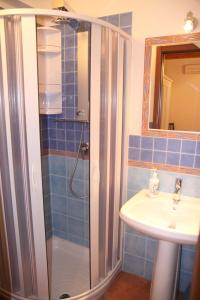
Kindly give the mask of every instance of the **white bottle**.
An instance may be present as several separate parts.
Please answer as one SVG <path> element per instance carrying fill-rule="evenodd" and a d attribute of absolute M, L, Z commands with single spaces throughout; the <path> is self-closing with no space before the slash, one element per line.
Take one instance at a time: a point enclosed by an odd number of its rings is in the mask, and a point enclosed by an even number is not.
<path fill-rule="evenodd" d="M 158 193 L 159 185 L 159 181 L 158 174 L 156 168 L 155 170 L 154 168 L 153 173 L 149 181 L 149 196 L 152 197 L 156 197 Z"/>

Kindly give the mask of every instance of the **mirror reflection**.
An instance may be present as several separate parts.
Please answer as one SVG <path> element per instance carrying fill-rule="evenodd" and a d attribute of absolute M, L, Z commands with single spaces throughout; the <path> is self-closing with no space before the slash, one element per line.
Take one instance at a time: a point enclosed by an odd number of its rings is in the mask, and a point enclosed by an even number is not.
<path fill-rule="evenodd" d="M 171 130 L 200 132 L 200 42 L 191 43 L 160 45 L 152 46 L 151 68 L 150 85 L 150 105 L 149 128 Z"/>

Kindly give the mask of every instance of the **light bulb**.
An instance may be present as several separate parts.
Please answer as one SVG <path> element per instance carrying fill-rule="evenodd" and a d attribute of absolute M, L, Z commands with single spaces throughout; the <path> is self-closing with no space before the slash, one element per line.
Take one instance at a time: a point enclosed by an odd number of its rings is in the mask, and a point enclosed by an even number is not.
<path fill-rule="evenodd" d="M 188 33 L 192 32 L 194 28 L 193 20 L 189 19 L 186 19 L 184 25 L 184 31 Z"/>

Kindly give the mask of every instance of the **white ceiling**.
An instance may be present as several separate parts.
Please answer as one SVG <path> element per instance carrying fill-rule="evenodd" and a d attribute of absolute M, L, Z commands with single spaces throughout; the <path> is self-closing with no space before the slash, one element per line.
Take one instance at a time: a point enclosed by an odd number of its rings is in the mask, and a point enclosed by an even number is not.
<path fill-rule="evenodd" d="M 51 9 L 54 5 L 55 7 L 56 0 L 18 0 L 0 0 L 0 6 L 4 8 L 22 8 L 26 7 L 41 8 Z M 68 1 L 64 0 L 65 6 L 67 8 L 71 11 L 73 11 L 73 8 L 68 3 Z M 57 2 L 63 3 L 62 2 L 61 0 Z"/>
<path fill-rule="evenodd" d="M 23 1 L 15 0 L 0 0 L 0 6 L 4 8 L 16 8 L 31 7 L 28 4 L 29 1 L 26 2 L 28 3 L 21 2 Z"/>
<path fill-rule="evenodd" d="M 23 3 L 35 8 L 52 8 L 53 1 L 51 0 L 41 0 L 43 1 L 39 0 L 19 0 Z"/>
<path fill-rule="evenodd" d="M 68 3 L 71 1 L 65 0 L 42 0 L 44 1 L 38 0 L 19 0 L 22 2 L 31 6 L 35 8 L 45 8 L 50 9 L 54 7 L 61 6 L 63 6 L 64 5 L 68 10 L 72 12 L 73 10 L 72 6 Z"/>

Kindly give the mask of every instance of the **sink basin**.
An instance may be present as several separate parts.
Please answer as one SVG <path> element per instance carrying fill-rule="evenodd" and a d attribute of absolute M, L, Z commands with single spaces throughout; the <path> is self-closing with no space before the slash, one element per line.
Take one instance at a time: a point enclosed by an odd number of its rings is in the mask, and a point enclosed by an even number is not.
<path fill-rule="evenodd" d="M 200 199 L 181 196 L 181 201 L 177 204 L 173 204 L 172 194 L 158 192 L 160 193 L 154 198 L 149 198 L 147 190 L 142 190 L 124 204 L 120 211 L 120 215 L 123 221 L 132 227 L 141 232 L 152 237 L 181 244 L 195 244 L 197 241 L 199 233 L 200 213 Z"/>
<path fill-rule="evenodd" d="M 148 190 L 142 190 L 123 205 L 120 211 L 120 216 L 123 221 L 138 231 L 155 238 L 159 240 L 157 253 L 154 265 L 154 269 L 151 287 L 150 300 L 173 300 L 177 299 L 178 282 L 180 265 L 180 259 L 181 255 L 180 248 L 180 244 L 196 244 L 199 235 L 200 213 L 200 199 L 181 196 L 181 200 L 178 204 L 174 204 L 172 199 L 174 195 L 160 192 L 155 198 L 148 197 Z"/>

